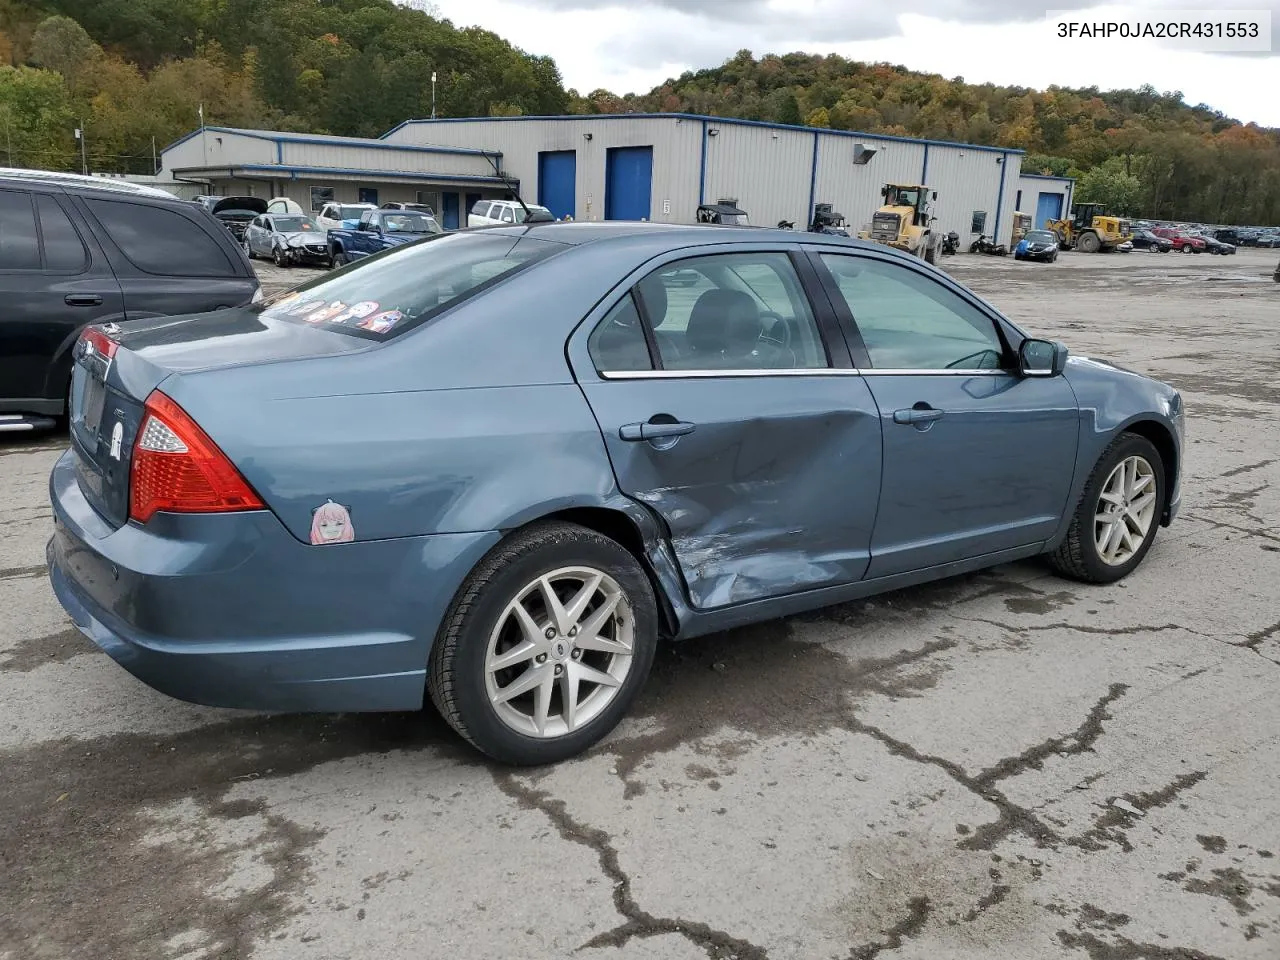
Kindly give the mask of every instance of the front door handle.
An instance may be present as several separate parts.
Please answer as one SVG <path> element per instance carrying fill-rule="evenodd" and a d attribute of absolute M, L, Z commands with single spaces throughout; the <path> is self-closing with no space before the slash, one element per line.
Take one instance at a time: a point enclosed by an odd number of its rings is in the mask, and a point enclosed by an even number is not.
<path fill-rule="evenodd" d="M 619 437 L 625 441 L 648 441 L 656 439 L 679 437 L 694 432 L 695 424 L 688 422 L 651 422 L 625 424 L 619 428 Z"/>
<path fill-rule="evenodd" d="M 925 406 L 918 405 L 910 409 L 896 410 L 893 416 L 894 422 L 898 424 L 917 424 L 935 421 L 944 416 L 944 411 Z"/>
<path fill-rule="evenodd" d="M 71 294 L 64 298 L 66 304 L 72 306 L 97 306 L 102 304 L 103 300 L 101 296 L 89 294 Z"/>

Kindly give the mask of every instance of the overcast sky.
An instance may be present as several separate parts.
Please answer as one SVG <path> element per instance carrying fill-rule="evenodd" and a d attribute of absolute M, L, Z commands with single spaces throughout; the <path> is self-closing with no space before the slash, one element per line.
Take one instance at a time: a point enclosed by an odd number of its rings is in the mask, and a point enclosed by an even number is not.
<path fill-rule="evenodd" d="M 1181 90 L 1189 104 L 1204 102 L 1240 120 L 1280 127 L 1280 0 L 1229 0 L 1214 6 L 1203 0 L 1134 0 L 1122 7 L 1106 7 L 1090 0 L 1058 0 L 1049 4 L 1009 0 L 581 0 L 431 0 L 440 13 L 459 27 L 475 25 L 495 31 L 526 51 L 554 57 L 566 85 L 584 93 L 603 87 L 616 93 L 645 92 L 682 72 L 716 66 L 744 47 L 755 54 L 792 52 L 837 53 L 856 60 L 889 62 L 968 81 L 1022 85 L 1042 89 L 1052 84 L 1120 88 L 1150 83 L 1161 91 Z M 1243 10 L 1270 12 L 1272 52 L 1228 55 L 1190 51 L 1143 40 L 1058 40 L 1046 11 L 1076 10 L 1080 20 L 1092 21 L 1138 11 L 1165 19 L 1187 19 L 1193 10 Z"/>

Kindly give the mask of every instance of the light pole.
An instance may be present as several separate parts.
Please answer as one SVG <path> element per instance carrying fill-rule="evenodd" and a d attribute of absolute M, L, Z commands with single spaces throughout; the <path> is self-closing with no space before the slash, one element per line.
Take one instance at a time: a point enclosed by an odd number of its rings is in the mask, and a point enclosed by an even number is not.
<path fill-rule="evenodd" d="M 431 119 L 436 120 L 436 83 L 437 75 L 435 71 L 433 71 L 431 76 L 432 90 L 432 108 Z"/>

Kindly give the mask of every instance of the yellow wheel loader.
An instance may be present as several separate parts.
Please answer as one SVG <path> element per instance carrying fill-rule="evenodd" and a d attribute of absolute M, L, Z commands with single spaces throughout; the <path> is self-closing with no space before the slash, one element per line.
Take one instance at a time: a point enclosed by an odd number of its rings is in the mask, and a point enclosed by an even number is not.
<path fill-rule="evenodd" d="M 881 191 L 884 203 L 873 215 L 870 229 L 858 232 L 859 239 L 868 239 L 908 252 L 932 264 L 937 262 L 941 239 L 933 229 L 932 202 L 937 200 L 937 193 L 924 185 L 885 184 Z"/>
<path fill-rule="evenodd" d="M 1070 219 L 1048 220 L 1045 227 L 1056 235 L 1061 249 L 1075 249 L 1086 253 L 1109 252 L 1130 238 L 1131 226 L 1127 220 L 1104 213 L 1104 205 L 1097 203 L 1077 204 Z"/>

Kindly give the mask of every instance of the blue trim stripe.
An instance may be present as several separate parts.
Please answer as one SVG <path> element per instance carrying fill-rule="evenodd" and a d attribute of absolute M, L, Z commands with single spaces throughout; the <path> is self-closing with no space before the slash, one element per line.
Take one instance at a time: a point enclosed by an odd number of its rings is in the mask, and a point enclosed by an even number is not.
<path fill-rule="evenodd" d="M 809 132 L 816 128 L 769 122 L 681 113 L 633 113 L 635 114 L 529 116 L 507 117 L 420 119 L 407 120 L 381 136 L 383 140 L 409 125 L 541 121 L 555 120 L 566 121 L 648 120 L 671 119 L 708 121 L 721 125 L 736 125 L 770 129 Z M 829 135 L 891 142 L 922 143 L 1002 154 L 1024 154 L 1025 150 L 938 140 L 926 140 L 900 136 L 821 128 L 818 132 Z"/>
<path fill-rule="evenodd" d="M 991 236 L 994 243 L 999 243 L 1000 225 L 1002 211 L 1003 195 L 1006 173 L 1008 165 L 1008 154 L 1005 154 L 1000 164 L 1001 168 L 1000 178 L 997 199 L 997 204 L 995 220 L 995 225 Z"/>
<path fill-rule="evenodd" d="M 929 153 L 929 148 L 930 144 L 926 141 L 924 144 L 922 172 L 920 182 L 922 186 L 928 186 Z"/>
<path fill-rule="evenodd" d="M 811 174 L 809 198 L 809 205 L 804 226 L 806 230 L 814 221 L 814 211 L 816 196 L 816 183 L 818 167 L 819 145 L 819 132 L 815 130 L 813 136 L 813 142 L 811 166 Z"/>
<path fill-rule="evenodd" d="M 297 179 L 299 175 L 314 176 L 353 176 L 371 178 L 401 179 L 426 183 L 472 183 L 506 186 L 499 177 L 473 175 L 439 174 L 424 171 L 420 173 L 364 169 L 302 166 L 284 166 L 276 164 L 233 164 L 205 167 L 177 168 L 171 172 L 175 175 L 209 174 L 210 171 L 219 172 L 225 170 L 227 177 L 235 177 L 235 171 L 263 172 L 281 174 L 290 174 L 292 179 Z M 516 178 L 508 177 L 512 183 L 518 185 L 520 181 Z"/>
<path fill-rule="evenodd" d="M 708 130 L 707 121 L 703 120 L 701 126 L 701 161 L 699 177 L 699 198 L 698 202 L 700 206 L 705 203 L 705 187 L 707 160 L 708 140 Z"/>

